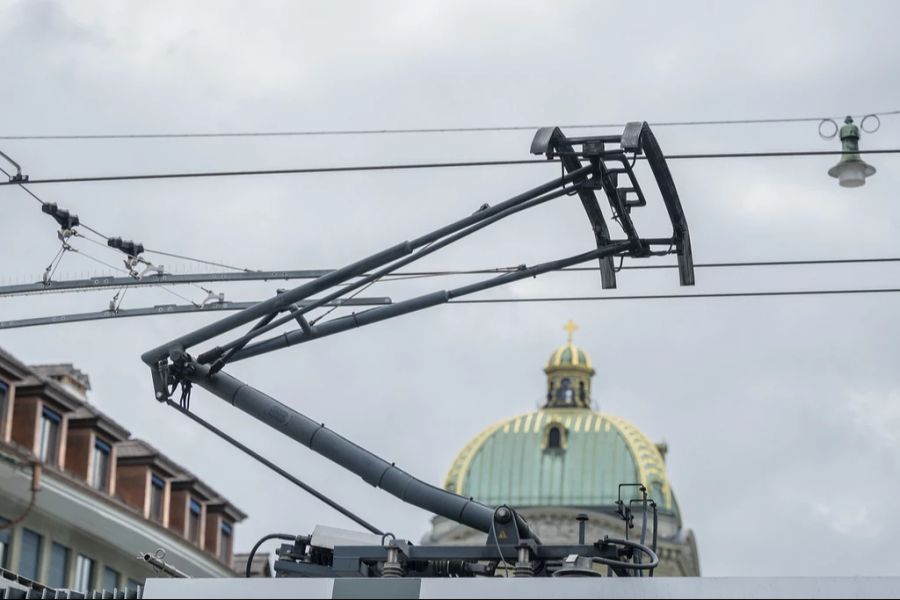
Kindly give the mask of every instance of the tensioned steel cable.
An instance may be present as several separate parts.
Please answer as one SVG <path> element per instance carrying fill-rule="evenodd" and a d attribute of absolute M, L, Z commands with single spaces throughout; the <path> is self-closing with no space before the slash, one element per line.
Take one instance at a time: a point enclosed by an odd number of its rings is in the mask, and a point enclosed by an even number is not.
<path fill-rule="evenodd" d="M 19 135 L 0 135 L 0 140 L 91 140 L 138 139 L 213 138 L 284 137 L 359 135 L 414 134 L 532 131 L 545 126 L 541 125 L 512 125 L 510 126 L 491 126 L 412 128 L 296 130 L 280 131 L 212 132 L 148 133 L 72 134 Z M 760 124 L 821 121 L 825 119 L 839 119 L 846 115 L 825 117 L 790 117 L 746 119 L 700 120 L 650 122 L 651 127 L 696 126 Z M 586 129 L 619 128 L 624 127 L 627 123 L 561 124 L 560 126 L 567 129 Z M 866 113 L 861 116 L 875 115 L 879 117 L 900 114 L 900 110 Z"/>
<path fill-rule="evenodd" d="M 729 268 L 752 267 L 824 265 L 883 263 L 900 262 L 900 257 L 874 257 L 870 258 L 816 259 L 757 261 L 743 261 L 695 263 L 694 268 Z M 451 270 L 416 271 L 401 271 L 385 276 L 384 281 L 396 281 L 405 279 L 460 275 L 495 274 L 516 271 L 520 267 L 499 267 L 495 268 Z M 678 265 L 668 264 L 660 265 L 623 265 L 615 270 L 638 270 L 677 269 Z M 553 272 L 582 272 L 599 271 L 600 267 L 586 266 L 588 267 L 568 267 Z"/>
<path fill-rule="evenodd" d="M 694 268 L 711 268 L 779 267 L 802 266 L 829 266 L 892 263 L 900 263 L 900 257 L 871 257 L 865 258 L 786 260 L 762 261 L 742 261 L 695 263 Z M 399 271 L 385 275 L 376 281 L 382 283 L 452 276 L 501 274 L 516 271 L 519 267 L 498 267 L 494 268 L 417 271 Z M 45 290 L 10 293 L 3 293 L 3 297 L 13 297 L 41 293 L 82 293 L 96 291 L 100 288 L 83 288 L 59 289 L 51 287 Z M 678 265 L 662 264 L 660 265 L 623 265 L 616 270 L 644 270 L 675 269 Z M 599 267 L 586 266 L 582 267 L 569 267 L 548 273 L 571 273 L 600 271 Z M 97 262 L 122 273 L 126 271 L 97 259 Z M 187 285 L 193 282 L 168 282 L 168 286 Z M 231 282 L 225 278 L 215 280 L 219 283 Z M 145 284 L 149 287 L 159 287 L 164 284 Z M 97 243 L 89 238 L 81 238 Z M 206 289 L 199 285 L 198 289 Z M 367 273 L 360 277 L 371 275 Z M 317 271 L 328 272 L 324 269 Z"/>
<path fill-rule="evenodd" d="M 130 274 L 130 272 L 126 270 L 113 265 L 84 252 L 84 251 L 70 245 L 70 251 L 74 252 L 97 263 L 119 272 L 126 274 Z M 165 291 L 170 294 L 195 306 L 198 306 L 198 303 L 164 285 L 160 285 L 154 286 Z"/>
<path fill-rule="evenodd" d="M 29 180 L 28 185 L 47 184 L 127 181 L 246 176 L 264 176 L 298 174 L 409 170 L 428 169 L 546 164 L 558 162 L 558 160 L 534 159 L 520 159 L 518 160 L 496 160 L 449 162 L 368 165 L 334 167 L 316 167 L 231 171 L 206 171 L 194 172 L 137 174 L 36 179 Z M 843 150 L 829 150 L 825 151 L 778 151 L 676 154 L 665 156 L 666 160 L 725 159 L 748 158 L 776 158 L 842 155 Z M 884 149 L 859 150 L 857 154 L 900 154 L 900 148 Z M 17 182 L 0 182 L 0 186 L 13 185 Z M 644 156 L 637 156 L 637 160 L 645 160 Z"/>
<path fill-rule="evenodd" d="M 507 298 L 455 300 L 450 300 L 449 304 L 489 304 L 567 302 L 629 300 L 661 300 L 684 299 L 725 298 L 756 297 L 798 296 L 829 295 L 877 294 L 884 293 L 900 293 L 900 288 L 870 288 L 868 289 L 837 289 L 815 290 L 764 291 L 756 292 L 723 292 L 643 295 L 580 296 Z"/>
<path fill-rule="evenodd" d="M 380 529 L 369 523 L 339 503 L 326 496 L 311 486 L 295 477 L 277 465 L 194 413 L 171 400 L 166 400 L 167 404 L 200 425 L 262 464 L 305 491 L 317 499 L 371 532 L 378 535 L 383 533 Z"/>
<path fill-rule="evenodd" d="M 251 269 L 229 265 L 222 263 L 163 251 L 145 248 L 143 252 L 147 253 L 171 257 L 194 262 L 238 271 L 251 272 Z M 25 192 L 42 205 L 47 204 L 44 200 L 25 186 L 23 182 L 10 182 L 15 183 Z M 109 237 L 83 222 L 79 222 L 79 226 L 105 240 L 109 240 Z M 10 174 L 0 166 L 0 172 L 2 172 L 9 178 Z M 84 239 L 90 239 L 83 236 L 80 236 Z"/>

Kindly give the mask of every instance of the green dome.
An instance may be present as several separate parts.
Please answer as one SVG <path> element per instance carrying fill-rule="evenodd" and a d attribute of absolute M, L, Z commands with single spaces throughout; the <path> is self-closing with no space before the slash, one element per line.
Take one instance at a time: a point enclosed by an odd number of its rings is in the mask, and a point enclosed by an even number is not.
<path fill-rule="evenodd" d="M 549 373 L 554 370 L 575 368 L 581 370 L 588 371 L 593 375 L 593 370 L 590 358 L 587 353 L 570 342 L 569 342 L 554 351 L 551 355 L 545 368 L 545 372 Z"/>
<path fill-rule="evenodd" d="M 582 408 L 546 408 L 499 422 L 475 437 L 456 457 L 446 478 L 445 488 L 489 505 L 509 504 L 515 507 L 563 506 L 593 508 L 615 506 L 619 483 L 643 483 L 661 511 L 673 512 L 677 510 L 668 481 L 663 458 L 656 446 L 637 428 L 619 417 Z M 625 500 L 635 497 L 635 488 L 625 488 L 621 496 Z"/>

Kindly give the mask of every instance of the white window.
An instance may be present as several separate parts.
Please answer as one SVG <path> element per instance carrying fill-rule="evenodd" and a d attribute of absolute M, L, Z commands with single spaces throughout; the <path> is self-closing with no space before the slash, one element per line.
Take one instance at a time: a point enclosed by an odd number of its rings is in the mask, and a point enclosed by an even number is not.
<path fill-rule="evenodd" d="M 201 516 L 202 508 L 200 503 L 191 497 L 189 505 L 188 538 L 192 542 L 196 544 L 200 544 L 200 534 Z"/>
<path fill-rule="evenodd" d="M 103 491 L 107 491 L 109 484 L 110 457 L 111 451 L 111 446 L 100 439 L 96 439 L 94 449 L 92 471 L 92 486 L 96 489 Z"/>
<path fill-rule="evenodd" d="M 151 479 L 150 508 L 150 518 L 159 523 L 163 523 L 163 500 L 165 484 L 164 480 L 155 474 L 152 474 Z"/>
<path fill-rule="evenodd" d="M 76 560 L 75 572 L 74 589 L 79 591 L 86 592 L 92 589 L 94 576 L 95 564 L 95 560 L 78 553 Z"/>
<path fill-rule="evenodd" d="M 40 424 L 39 451 L 39 457 L 42 462 L 53 465 L 57 465 L 59 452 L 59 443 L 61 420 L 61 416 L 54 411 L 48 408 L 44 408 L 42 412 Z"/>

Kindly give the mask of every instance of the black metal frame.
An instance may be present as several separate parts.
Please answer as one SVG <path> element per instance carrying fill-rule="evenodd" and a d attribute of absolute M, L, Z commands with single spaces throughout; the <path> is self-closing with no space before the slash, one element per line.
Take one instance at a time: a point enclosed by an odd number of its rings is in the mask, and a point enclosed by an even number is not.
<path fill-rule="evenodd" d="M 680 200 L 661 151 L 647 123 L 629 123 L 621 135 L 577 138 L 566 138 L 559 128 L 540 129 L 535 136 L 531 152 L 561 157 L 565 173 L 560 177 L 493 206 L 484 205 L 473 214 L 417 238 L 397 244 L 155 348 L 142 355 L 142 360 L 150 367 L 157 401 L 168 402 L 178 384 L 183 385 L 183 399 L 193 383 L 358 475 L 373 486 L 380 487 L 408 503 L 490 534 L 489 544 L 501 520 L 514 529 L 516 538 L 540 543 L 523 518 L 507 507 L 494 508 L 423 482 L 300 413 L 220 370 L 229 363 L 435 306 L 463 296 L 593 260 L 600 260 L 602 285 L 607 288 L 615 287 L 614 257 L 640 258 L 675 253 L 678 258 L 681 285 L 693 285 L 694 279 L 689 235 Z M 453 289 L 442 290 L 318 323 L 306 321 L 307 313 L 507 217 L 549 201 L 577 193 L 589 219 L 597 248 L 579 254 L 535 265 Z M 632 209 L 647 203 L 627 155 L 646 155 L 667 209 L 673 230 L 669 237 L 653 238 L 640 237 L 630 214 Z M 234 340 L 193 357 L 187 351 L 197 345 L 258 320 L 250 330 Z M 603 189 L 614 216 L 627 238 L 611 239 L 595 190 Z M 290 321 L 296 321 L 300 328 L 260 341 L 254 339 Z M 627 176 L 629 187 L 618 187 L 619 174 Z M 311 301 L 311 295 L 325 293 Z M 609 167 L 607 161 L 621 166 Z"/>

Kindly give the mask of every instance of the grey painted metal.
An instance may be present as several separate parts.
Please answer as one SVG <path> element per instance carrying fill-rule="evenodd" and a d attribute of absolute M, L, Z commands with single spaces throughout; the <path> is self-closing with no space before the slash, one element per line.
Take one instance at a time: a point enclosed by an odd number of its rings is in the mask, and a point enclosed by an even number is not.
<path fill-rule="evenodd" d="M 256 355 L 436 306 L 460 297 L 599 258 L 601 267 L 612 265 L 608 259 L 615 256 L 643 257 L 670 253 L 674 247 L 690 264 L 690 252 L 682 253 L 687 230 L 680 205 L 669 172 L 653 169 L 674 226 L 672 238 L 639 238 L 629 215 L 630 208 L 642 204 L 625 199 L 635 189 L 619 189 L 615 175 L 628 172 L 631 183 L 638 188 L 623 150 L 604 151 L 603 143 L 621 143 L 624 136 L 610 136 L 582 141 L 584 165 L 572 150 L 572 143 L 556 127 L 548 136 L 539 131 L 536 144 L 546 146 L 548 157 L 561 150 L 567 174 L 493 206 L 485 204 L 473 214 L 417 238 L 397 244 L 246 309 L 145 352 L 141 359 L 150 366 L 157 400 L 167 401 L 178 382 L 196 384 L 354 473 L 408 503 L 482 531 L 491 532 L 496 527 L 512 527 L 514 535 L 540 543 L 523 520 L 503 521 L 499 515 L 502 508 L 494 509 L 423 482 L 265 394 L 219 370 L 229 361 Z M 596 238 L 597 250 L 504 273 L 498 277 L 449 290 L 443 290 L 317 324 L 305 321 L 303 312 L 349 292 L 510 215 L 562 195 L 579 193 Z M 195 361 L 186 351 L 193 346 L 257 320 L 253 330 L 224 346 L 202 352 Z M 593 190 L 603 188 L 628 240 L 611 240 Z M 301 328 L 251 345 L 248 341 L 295 318 Z M 625 146 L 646 145 L 647 125 L 629 126 L 625 133 Z M 297 303 L 321 291 L 327 294 L 304 309 Z M 623 163 L 621 169 L 607 170 L 605 159 Z M 614 287 L 614 277 L 604 277 L 604 287 Z M 335 287 L 357 277 L 363 277 L 336 291 Z M 653 252 L 653 245 L 662 245 L 666 250 Z M 287 310 L 291 314 L 275 318 L 276 313 Z M 661 153 L 650 159 L 666 162 Z M 687 280 L 682 269 L 682 284 L 691 284 Z"/>
<path fill-rule="evenodd" d="M 564 259 L 552 261 L 506 273 L 495 278 L 448 290 L 439 291 L 394 303 L 390 306 L 376 308 L 330 320 L 314 327 L 310 333 L 302 328 L 248 346 L 233 355 L 232 360 L 236 361 L 359 327 L 435 306 L 470 294 L 564 268 L 596 259 L 623 253 L 632 247 L 631 242 L 613 241 L 601 248 Z"/>
<path fill-rule="evenodd" d="M 485 532 L 490 531 L 495 509 L 419 480 L 397 467 L 275 399 L 222 371 L 212 374 L 207 366 L 194 363 L 183 373 L 188 380 L 273 428 L 357 475 L 369 484 L 380 488 L 413 505 Z"/>
<path fill-rule="evenodd" d="M 422 580 L 418 579 L 405 579 L 401 578 L 377 580 L 378 584 L 373 586 L 370 579 L 343 578 L 334 581 L 332 598 L 339 599 L 381 598 L 390 599 L 416 599 L 420 597 Z"/>
<path fill-rule="evenodd" d="M 229 343 L 200 355 L 199 360 L 205 363 L 221 355 L 222 351 L 233 351 L 228 360 L 250 340 L 295 318 L 304 330 L 310 333 L 310 325 L 300 318 L 305 313 L 317 307 L 320 303 L 340 297 L 353 291 L 372 281 L 391 273 L 404 266 L 422 258 L 495 222 L 521 211 L 566 194 L 566 190 L 557 190 L 528 200 L 507 209 L 438 241 L 427 245 L 418 251 L 325 296 L 309 306 L 293 313 L 291 318 L 283 317 L 261 326 L 254 327 L 252 331 Z"/>
<path fill-rule="evenodd" d="M 382 534 L 383 532 L 376 527 L 350 511 L 337 502 L 331 499 L 289 473 L 261 455 L 193 413 L 171 400 L 167 400 L 167 404 L 205 428 L 242 451 L 295 485 L 299 487 L 317 499 L 373 533 Z"/>
<path fill-rule="evenodd" d="M 215 273 L 148 275 L 140 279 L 132 277 L 95 277 L 84 279 L 42 282 L 4 286 L 0 286 L 0 296 L 5 296 L 114 288 L 218 282 L 261 281 L 279 280 L 314 279 L 333 271 L 331 270 L 288 270 L 286 271 L 262 271 Z"/>
<path fill-rule="evenodd" d="M 70 314 L 13 320 L 0 321 L 0 330 L 65 323 L 123 318 L 207 312 L 232 311 L 245 310 L 258 304 L 258 302 L 217 302 L 202 306 L 169 304 L 143 308 L 125 309 Z M 328 306 L 356 306 L 389 305 L 392 300 L 388 297 L 358 297 L 351 299 L 327 303 Z M 309 303 L 311 301 L 302 301 L 297 304 Z"/>
<path fill-rule="evenodd" d="M 566 171 L 571 172 L 575 171 L 581 167 L 581 161 L 574 154 L 572 143 L 566 139 L 559 127 L 549 127 L 538 130 L 532 143 L 531 154 L 546 154 L 548 159 L 552 159 L 554 151 L 558 149 L 561 153 L 560 159 Z M 598 247 L 603 247 L 609 243 L 611 234 L 601 211 L 594 191 L 581 185 L 578 189 L 578 195 L 589 221 Z M 613 289 L 617 286 L 614 267 L 611 256 L 599 260 L 599 265 L 601 277 L 601 284 L 604 289 Z"/>
<path fill-rule="evenodd" d="M 181 578 L 190 578 L 187 574 L 166 562 L 164 553 L 162 556 L 145 553 L 143 555 L 143 560 L 156 569 L 172 577 Z"/>
<path fill-rule="evenodd" d="M 895 598 L 900 596 L 900 577 L 798 577 L 652 578 L 580 577 L 536 579 L 497 578 L 400 579 L 418 583 L 420 598 L 446 599 L 453 598 L 520 598 L 524 599 L 567 598 L 642 598 L 678 599 L 699 598 Z M 156 599 L 197 598 L 245 599 L 254 598 L 337 598 L 339 582 L 358 581 L 368 593 L 365 597 L 378 597 L 395 585 L 398 580 L 380 579 L 355 579 L 293 578 L 247 579 L 148 579 L 143 597 Z"/>
<path fill-rule="evenodd" d="M 230 316 L 159 346 L 143 354 L 142 361 L 151 366 L 167 358 L 171 349 L 186 349 L 274 312 L 282 310 L 298 301 L 372 270 L 378 268 L 412 253 L 415 249 L 437 241 L 446 236 L 486 219 L 533 198 L 549 192 L 586 175 L 591 167 L 585 167 L 558 179 L 546 183 L 491 207 L 480 210 L 469 216 L 411 241 L 405 241 L 348 265 L 247 309 L 235 315 Z"/>

